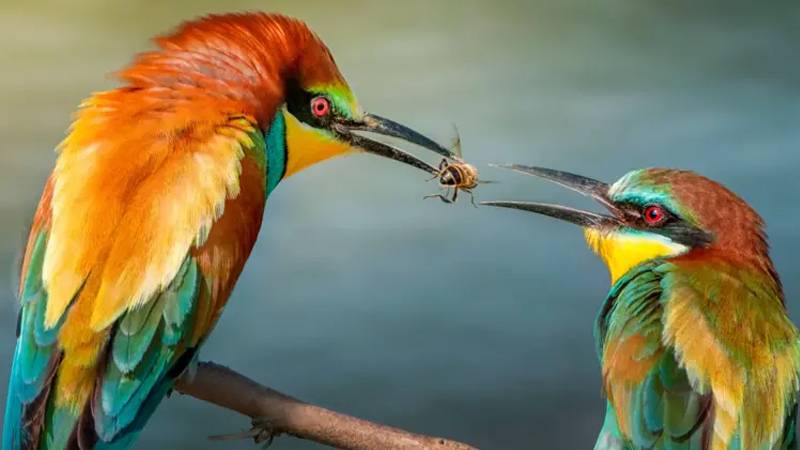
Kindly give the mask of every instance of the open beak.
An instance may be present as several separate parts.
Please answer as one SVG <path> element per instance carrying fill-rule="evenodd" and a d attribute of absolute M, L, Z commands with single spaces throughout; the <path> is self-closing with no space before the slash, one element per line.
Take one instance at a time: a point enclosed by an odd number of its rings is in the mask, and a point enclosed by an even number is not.
<path fill-rule="evenodd" d="M 367 152 L 382 156 L 399 161 L 433 174 L 439 173 L 437 168 L 419 159 L 413 155 L 393 146 L 353 133 L 353 131 L 363 131 L 398 138 L 432 151 L 448 158 L 454 157 L 452 152 L 429 138 L 409 128 L 393 121 L 376 115 L 366 114 L 360 121 L 337 122 L 332 125 L 333 130 L 344 140 L 351 145 L 362 149 Z"/>
<path fill-rule="evenodd" d="M 493 165 L 497 167 L 513 170 L 524 174 L 536 176 L 550 181 L 594 199 L 604 206 L 612 214 L 608 215 L 573 208 L 565 206 L 544 203 L 511 201 L 486 201 L 480 203 L 483 205 L 517 209 L 541 214 L 590 228 L 598 228 L 612 226 L 617 226 L 621 223 L 619 218 L 622 213 L 615 207 L 608 197 L 609 185 L 593 179 L 570 173 L 551 169 L 512 164 L 510 165 Z"/>

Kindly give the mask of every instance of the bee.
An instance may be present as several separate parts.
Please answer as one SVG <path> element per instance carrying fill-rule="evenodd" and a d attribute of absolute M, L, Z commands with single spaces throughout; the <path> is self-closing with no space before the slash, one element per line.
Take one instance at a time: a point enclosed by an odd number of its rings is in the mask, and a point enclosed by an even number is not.
<path fill-rule="evenodd" d="M 445 189 L 444 193 L 431 194 L 424 197 L 424 199 L 433 198 L 438 198 L 446 203 L 453 203 L 457 200 L 459 191 L 464 191 L 470 195 L 472 205 L 477 207 L 472 190 L 480 184 L 486 182 L 480 181 L 477 169 L 463 160 L 462 158 L 460 138 L 456 129 L 456 136 L 454 139 L 453 146 L 455 155 L 450 162 L 447 158 L 443 158 L 439 165 L 437 174 L 428 181 L 437 179 L 440 186 Z"/>

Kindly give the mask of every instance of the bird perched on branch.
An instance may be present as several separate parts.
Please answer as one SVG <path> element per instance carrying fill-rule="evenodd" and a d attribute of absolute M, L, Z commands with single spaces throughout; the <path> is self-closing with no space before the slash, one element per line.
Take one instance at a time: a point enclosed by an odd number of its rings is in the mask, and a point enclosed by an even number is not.
<path fill-rule="evenodd" d="M 353 132 L 364 131 L 396 137 L 449 157 L 451 151 L 400 124 L 364 112 L 340 73 L 329 50 L 303 22 L 283 16 L 255 13 L 211 16 L 183 25 L 175 33 L 156 39 L 157 50 L 139 55 L 131 66 L 119 73 L 122 87 L 95 94 L 83 102 L 68 135 L 59 148 L 56 165 L 46 184 L 32 226 L 22 267 L 18 335 L 8 393 L 3 435 L 3 449 L 128 449 L 149 417 L 193 358 L 218 319 L 259 233 L 266 199 L 280 181 L 321 160 L 360 150 L 398 160 L 433 174 L 437 169 L 405 152 Z"/>
<path fill-rule="evenodd" d="M 597 200 L 610 214 L 599 214 L 553 204 L 495 201 L 484 204 L 539 213 L 582 226 L 589 245 L 610 269 L 612 287 L 596 318 L 595 331 L 607 402 L 606 419 L 594 449 L 712 450 L 774 450 L 796 448 L 795 426 L 800 358 L 797 330 L 787 317 L 781 284 L 770 259 L 761 217 L 738 196 L 715 182 L 689 171 L 650 169 L 632 171 L 611 185 L 573 174 L 544 168 L 510 165 L 509 169 L 547 179 Z"/>

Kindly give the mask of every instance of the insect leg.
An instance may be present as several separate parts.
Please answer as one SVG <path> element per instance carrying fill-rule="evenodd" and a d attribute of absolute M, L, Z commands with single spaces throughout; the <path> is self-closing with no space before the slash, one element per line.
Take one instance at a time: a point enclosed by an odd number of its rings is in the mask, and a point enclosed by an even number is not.
<path fill-rule="evenodd" d="M 467 189 L 464 189 L 464 191 L 468 193 L 470 195 L 470 199 L 472 206 L 476 208 L 478 207 L 475 201 L 474 195 L 472 191 Z"/>
<path fill-rule="evenodd" d="M 438 198 L 444 202 L 445 203 L 452 203 L 452 201 L 450 200 L 442 194 L 431 194 L 423 197 L 423 199 L 434 198 Z"/>
<path fill-rule="evenodd" d="M 432 177 L 427 180 L 428 182 L 438 178 L 440 179 L 444 173 L 444 171 L 447 165 L 447 161 L 443 158 L 440 162 L 438 167 L 439 171 L 438 173 L 437 173 Z"/>

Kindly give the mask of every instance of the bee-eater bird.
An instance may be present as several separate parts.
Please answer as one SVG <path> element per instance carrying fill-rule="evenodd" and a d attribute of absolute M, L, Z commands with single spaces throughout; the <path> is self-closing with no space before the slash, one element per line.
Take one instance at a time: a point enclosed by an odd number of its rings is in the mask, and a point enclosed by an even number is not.
<path fill-rule="evenodd" d="M 395 159 L 434 174 L 436 169 L 405 152 L 352 132 L 364 131 L 397 137 L 446 156 L 451 152 L 431 140 L 395 122 L 364 112 L 340 73 L 329 50 L 303 22 L 278 15 L 251 13 L 210 16 L 181 26 L 175 33 L 156 39 L 157 49 L 143 54 L 119 74 L 124 86 L 93 95 L 82 103 L 69 133 L 58 149 L 58 157 L 35 214 L 23 262 L 19 295 L 21 306 L 4 422 L 3 445 L 4 450 L 41 449 L 128 449 L 148 419 L 192 359 L 216 323 L 259 233 L 266 199 L 280 181 L 317 162 L 346 153 L 361 150 Z"/>
<path fill-rule="evenodd" d="M 786 315 L 781 284 L 769 256 L 762 220 L 742 199 L 718 183 L 689 171 L 662 169 L 634 170 L 610 185 L 589 178 L 545 168 L 512 165 L 507 168 L 546 179 L 596 199 L 610 214 L 600 214 L 557 205 L 539 203 L 494 201 L 483 204 L 535 212 L 583 226 L 588 244 L 609 267 L 612 285 L 595 321 L 595 335 L 607 401 L 606 417 L 595 450 L 701 450 L 772 450 L 794 448 L 800 354 L 797 330 Z"/>

